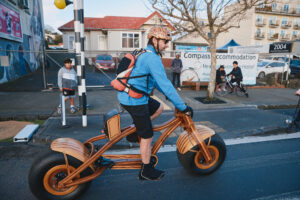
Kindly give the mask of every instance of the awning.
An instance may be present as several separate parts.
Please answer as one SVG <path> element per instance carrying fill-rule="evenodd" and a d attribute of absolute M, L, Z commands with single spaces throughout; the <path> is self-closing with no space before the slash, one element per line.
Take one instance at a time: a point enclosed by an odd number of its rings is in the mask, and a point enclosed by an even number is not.
<path fill-rule="evenodd" d="M 240 46 L 238 43 L 237 44 L 233 38 L 232 40 L 223 46 L 219 48 L 216 49 L 219 50 L 226 50 L 227 52 L 228 48 L 228 47 L 233 46 Z"/>

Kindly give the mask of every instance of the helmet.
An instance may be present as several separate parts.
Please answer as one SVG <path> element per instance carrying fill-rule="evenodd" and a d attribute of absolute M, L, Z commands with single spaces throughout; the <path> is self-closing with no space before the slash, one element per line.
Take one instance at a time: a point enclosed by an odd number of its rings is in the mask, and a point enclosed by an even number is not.
<path fill-rule="evenodd" d="M 153 26 L 149 31 L 147 38 L 150 39 L 153 37 L 157 38 L 158 39 L 159 39 L 170 40 L 168 41 L 172 40 L 171 35 L 171 33 L 165 28 L 161 26 Z"/>

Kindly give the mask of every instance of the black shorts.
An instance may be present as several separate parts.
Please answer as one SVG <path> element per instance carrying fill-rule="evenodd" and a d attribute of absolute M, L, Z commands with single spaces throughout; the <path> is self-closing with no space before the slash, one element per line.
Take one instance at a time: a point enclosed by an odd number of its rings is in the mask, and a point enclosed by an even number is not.
<path fill-rule="evenodd" d="M 128 111 L 131 116 L 136 127 L 137 133 L 141 138 L 147 139 L 152 137 L 153 135 L 152 125 L 150 117 L 157 111 L 160 106 L 160 103 L 154 99 L 150 97 L 148 103 L 149 104 L 133 106 L 122 105 L 122 107 Z"/>

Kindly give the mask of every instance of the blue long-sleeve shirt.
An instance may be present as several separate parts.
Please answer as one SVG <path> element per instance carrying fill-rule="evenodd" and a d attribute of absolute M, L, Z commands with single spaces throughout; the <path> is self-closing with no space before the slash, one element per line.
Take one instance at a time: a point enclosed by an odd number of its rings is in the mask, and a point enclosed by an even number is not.
<path fill-rule="evenodd" d="M 166 96 L 173 103 L 175 107 L 182 111 L 186 108 L 186 106 L 180 97 L 170 81 L 167 77 L 165 70 L 160 57 L 156 53 L 155 49 L 149 44 L 146 49 L 148 51 L 139 56 L 133 69 L 130 76 L 138 76 L 145 75 L 149 74 L 148 87 L 147 86 L 147 77 L 129 79 L 128 83 L 140 90 L 147 92 L 149 95 L 152 90 L 154 86 L 155 87 Z M 148 103 L 149 96 L 144 95 L 139 99 L 131 97 L 125 92 L 118 92 L 118 99 L 121 104 L 130 106 L 137 105 L 143 105 Z"/>

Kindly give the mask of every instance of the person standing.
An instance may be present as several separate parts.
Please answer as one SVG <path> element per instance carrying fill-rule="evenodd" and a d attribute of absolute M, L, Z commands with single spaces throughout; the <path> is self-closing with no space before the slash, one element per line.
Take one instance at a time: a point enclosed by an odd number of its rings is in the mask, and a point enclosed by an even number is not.
<path fill-rule="evenodd" d="M 73 68 L 71 59 L 70 58 L 66 58 L 64 61 L 64 67 L 61 68 L 58 73 L 58 86 L 60 90 L 65 98 L 64 100 L 67 101 L 69 98 L 70 106 L 70 113 L 75 113 L 77 110 L 74 105 L 75 91 L 75 90 L 77 86 L 77 76 L 76 72 Z M 61 103 L 58 108 L 58 113 L 61 113 Z"/>
<path fill-rule="evenodd" d="M 178 52 L 176 55 L 176 58 L 172 60 L 171 69 L 173 73 L 173 77 L 172 82 L 174 87 L 176 87 L 179 91 L 181 90 L 180 87 L 180 77 L 181 71 L 183 67 L 182 62 L 180 58 L 180 54 Z M 176 86 L 175 85 L 176 79 L 177 81 L 177 82 Z"/>

